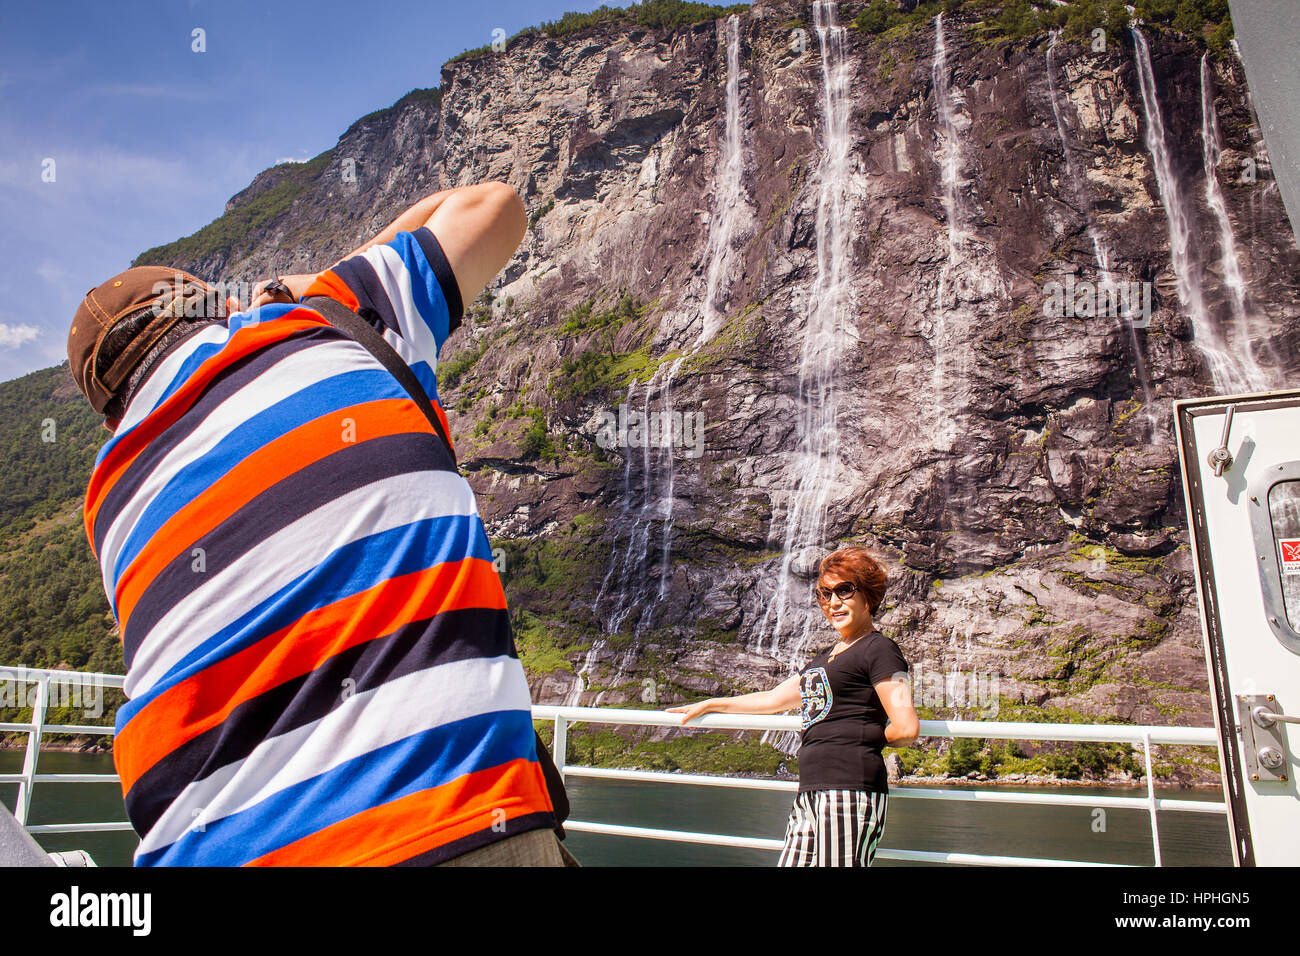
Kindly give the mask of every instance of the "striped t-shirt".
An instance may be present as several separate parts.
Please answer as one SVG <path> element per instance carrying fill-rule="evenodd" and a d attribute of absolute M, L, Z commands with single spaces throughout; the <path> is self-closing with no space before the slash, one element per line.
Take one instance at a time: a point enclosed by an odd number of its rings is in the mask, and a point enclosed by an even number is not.
<path fill-rule="evenodd" d="M 85 502 L 85 524 L 122 637 L 128 702 L 118 711 L 114 751 L 129 816 L 141 839 L 136 865 L 318 865 L 434 863 L 523 832 L 555 825 L 534 744 L 529 689 L 513 643 L 504 595 L 472 491 L 418 405 L 370 353 L 307 308 L 285 304 L 235 314 L 185 337 L 151 372 L 97 459 Z M 436 355 L 462 313 L 457 283 L 433 234 L 422 228 L 343 262 L 321 276 L 308 293 L 333 296 L 372 322 L 414 371 L 436 406 Z"/>

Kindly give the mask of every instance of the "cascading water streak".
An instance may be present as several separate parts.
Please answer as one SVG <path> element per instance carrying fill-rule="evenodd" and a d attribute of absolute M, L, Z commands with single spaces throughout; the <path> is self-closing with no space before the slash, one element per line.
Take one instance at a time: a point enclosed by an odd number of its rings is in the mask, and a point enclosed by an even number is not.
<path fill-rule="evenodd" d="M 686 354 L 676 359 L 669 369 L 663 391 L 664 421 L 677 421 L 673 383 L 683 363 L 712 338 L 723 323 L 726 314 L 718 306 L 718 299 L 726 294 L 736 273 L 733 257 L 733 242 L 741 232 L 750 211 L 743 185 L 744 159 L 741 104 L 740 27 L 738 14 L 731 14 L 726 22 L 726 78 L 724 104 L 724 128 L 719 139 L 719 154 L 715 177 L 715 204 L 710 218 L 707 245 L 708 266 L 699 335 Z M 655 599 L 641 616 L 644 623 L 655 604 L 666 596 L 675 512 L 675 458 L 671 444 L 666 462 L 663 503 L 664 524 L 662 538 L 659 587 Z"/>
<path fill-rule="evenodd" d="M 1115 279 L 1110 266 L 1110 255 L 1096 225 L 1085 185 L 1072 158 L 1072 152 L 1066 124 L 1060 106 L 1056 80 L 1055 53 L 1060 30 L 1052 31 L 1046 55 L 1046 68 L 1050 99 L 1067 172 L 1075 202 L 1087 208 L 1087 232 L 1094 250 L 1094 259 L 1099 275 L 1101 289 L 1115 288 Z M 1153 441 L 1158 443 L 1163 435 L 1155 416 L 1155 408 L 1145 361 L 1134 324 L 1117 315 L 1120 325 L 1127 329 L 1138 378 L 1143 394 L 1149 432 Z"/>
<path fill-rule="evenodd" d="M 1181 182 L 1173 164 L 1157 93 L 1149 46 L 1140 30 L 1131 27 L 1146 129 L 1145 141 L 1152 158 L 1159 192 L 1169 230 L 1170 250 L 1179 300 L 1192 325 L 1195 343 L 1205 357 L 1216 391 L 1231 393 L 1251 390 L 1249 377 L 1237 355 L 1227 348 L 1206 307 L 1200 265 L 1194 257 L 1192 249 L 1192 223 L 1183 195 Z"/>
<path fill-rule="evenodd" d="M 643 443 L 641 459 L 642 493 L 638 507 L 630 505 L 630 469 L 634 449 L 626 448 L 623 523 L 630 523 L 625 539 L 615 534 L 614 550 L 617 555 L 620 539 L 625 544 L 606 576 L 592 609 L 596 610 L 609 592 L 615 595 L 613 610 L 602 619 L 605 633 L 617 632 L 637 606 L 641 607 L 633 630 L 637 636 L 653 623 L 654 612 L 667 593 L 676 497 L 675 457 L 680 436 L 674 430 L 679 419 L 673 387 L 683 363 L 715 334 L 725 316 L 716 303 L 725 295 L 734 276 L 733 246 L 743 228 L 750 210 L 743 186 L 744 162 L 740 84 L 740 20 L 734 13 L 726 22 L 726 75 L 723 129 L 719 137 L 719 154 L 707 245 L 708 267 L 699 333 L 687 351 L 666 365 L 660 365 L 644 389 L 642 414 L 648 433 L 659 440 Z M 652 594 L 646 595 L 654 522 L 661 523 L 658 586 Z M 659 427 L 650 427 L 652 413 L 658 416 Z M 609 588 L 612 578 L 618 577 L 617 592 Z"/>
<path fill-rule="evenodd" d="M 1218 227 L 1221 267 L 1224 283 L 1228 287 L 1235 328 L 1240 339 L 1240 352 L 1247 386 L 1251 391 L 1268 388 L 1268 377 L 1260 367 L 1252 351 L 1252 330 L 1246 302 L 1246 284 L 1238 263 L 1236 243 L 1223 192 L 1218 179 L 1217 169 L 1223 146 L 1215 105 L 1209 60 L 1207 52 L 1201 59 L 1201 90 L 1203 162 L 1206 179 L 1207 203 L 1214 215 Z"/>
<path fill-rule="evenodd" d="M 932 343 L 934 350 L 932 381 L 933 420 L 937 423 L 935 435 L 937 449 L 950 450 L 958 433 L 954 409 L 965 404 L 967 373 L 965 348 L 952 348 L 949 301 L 960 299 L 960 289 L 954 289 L 954 279 L 963 280 L 970 264 L 965 210 L 961 192 L 965 184 L 962 173 L 963 162 L 956 116 L 963 99 L 950 90 L 943 16 L 941 12 L 934 19 L 935 36 L 931 74 L 936 102 L 936 156 L 939 167 L 946 227 L 947 254 L 939 272 L 938 285 L 932 319 Z"/>
<path fill-rule="evenodd" d="M 583 664 L 575 676 L 574 684 L 570 687 L 562 706 L 581 706 L 581 694 L 588 689 L 587 677 L 593 666 L 596 654 L 605 647 L 606 641 L 603 637 L 594 641 L 586 656 Z"/>
<path fill-rule="evenodd" d="M 816 274 L 808 298 L 798 382 L 799 448 L 790 471 L 797 482 L 784 510 L 783 555 L 774 596 L 759 627 L 757 649 L 761 654 L 766 637 L 770 642 L 767 652 L 780 657 L 787 632 L 797 634 L 784 655 L 796 663 L 817 620 L 806 594 L 793 595 L 796 560 L 826 544 L 828 505 L 839 465 L 837 416 L 839 406 L 838 355 L 851 322 L 851 304 L 848 284 L 852 158 L 848 119 L 852 103 L 846 52 L 846 29 L 837 22 L 837 4 L 831 0 L 817 0 L 813 5 L 815 27 L 819 40 L 822 78 L 820 159 L 817 172 L 818 196 L 815 222 Z"/>
<path fill-rule="evenodd" d="M 724 316 L 717 303 L 735 273 L 731 260 L 733 240 L 749 210 L 743 191 L 744 158 L 740 93 L 740 41 L 739 18 L 734 13 L 727 20 L 727 74 L 724 105 L 724 129 L 719 142 L 719 155 L 714 188 L 715 206 L 710 218 L 707 251 L 709 263 L 706 280 L 700 335 L 692 351 L 710 340 L 721 326 Z"/>
<path fill-rule="evenodd" d="M 605 633 L 616 633 L 632 609 L 636 591 L 644 579 L 653 510 L 651 452 L 648 441 L 641 446 L 641 468 L 642 486 L 639 503 L 633 502 L 632 461 L 637 449 L 630 447 L 625 448 L 623 492 L 619 518 L 612 544 L 612 560 L 591 609 L 601 618 Z M 646 384 L 642 399 L 642 414 L 648 416 L 650 397 L 655 384 L 653 380 Z M 613 599 L 613 610 L 607 614 L 602 614 L 599 607 L 608 597 Z M 629 388 L 626 404 L 632 407 L 636 388 L 634 383 Z M 619 547 L 620 540 L 626 540 L 620 554 Z M 619 532 L 627 528 L 625 539 Z"/>

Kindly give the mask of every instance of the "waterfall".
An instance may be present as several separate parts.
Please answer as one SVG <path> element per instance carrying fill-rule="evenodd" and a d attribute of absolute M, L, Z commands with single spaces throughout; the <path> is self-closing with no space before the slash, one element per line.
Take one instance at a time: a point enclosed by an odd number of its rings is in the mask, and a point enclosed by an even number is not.
<path fill-rule="evenodd" d="M 1208 52 L 1201 59 L 1201 92 L 1203 159 L 1207 182 L 1207 200 L 1219 226 L 1221 263 L 1225 282 L 1231 294 L 1234 316 L 1242 321 L 1245 316 L 1245 285 L 1237 262 L 1235 241 L 1228 216 L 1226 205 L 1217 177 L 1217 165 L 1222 152 L 1222 141 L 1215 110 L 1209 73 Z"/>
<path fill-rule="evenodd" d="M 641 469 L 642 486 L 639 503 L 634 502 L 635 495 L 632 480 L 632 462 L 636 451 L 629 447 L 624 449 L 625 455 L 623 486 L 619 518 L 616 525 L 611 550 L 611 563 L 592 606 L 593 612 L 600 616 L 605 633 L 616 633 L 630 612 L 638 588 L 644 579 L 653 505 L 652 486 L 651 449 L 648 442 L 642 442 Z M 653 379 L 645 388 L 642 398 L 643 412 L 648 412 L 651 392 L 654 384 Z M 604 616 L 599 609 L 608 596 L 612 598 L 613 610 Z M 636 386 L 634 382 L 629 388 L 626 403 L 630 409 L 634 403 Z M 627 528 L 625 538 L 619 531 Z M 624 541 L 620 554 L 619 541 Z"/>
<path fill-rule="evenodd" d="M 732 255 L 734 242 L 740 235 L 751 210 L 743 189 L 744 160 L 740 90 L 740 20 L 734 13 L 726 20 L 726 76 L 723 119 L 707 248 L 708 266 L 699 335 L 688 350 L 667 366 L 661 365 L 645 388 L 642 410 L 649 422 L 652 395 L 658 398 L 659 421 L 671 424 L 677 420 L 673 384 L 684 362 L 716 333 L 725 316 L 716 303 L 725 296 L 736 271 Z M 617 633 L 637 604 L 641 609 L 634 628 L 638 636 L 650 623 L 655 609 L 666 595 L 670 568 L 672 530 L 675 516 L 675 469 L 676 441 L 678 434 L 658 448 L 644 442 L 641 471 L 644 487 L 638 507 L 631 504 L 630 471 L 633 449 L 626 449 L 622 524 L 630 524 L 621 555 L 612 562 L 592 609 L 596 610 L 609 592 L 616 594 L 613 612 L 602 620 L 606 633 Z M 661 521 L 660 567 L 658 587 L 648 601 L 641 590 L 648 575 L 651 536 L 655 520 Z M 609 585 L 615 574 L 620 581 L 615 592 Z M 616 531 L 613 551 L 618 552 L 619 537 Z M 633 404 L 630 389 L 627 404 Z"/>
<path fill-rule="evenodd" d="M 725 126 L 719 142 L 719 155 L 714 187 L 716 200 L 710 223 L 707 251 L 709 261 L 700 336 L 696 347 L 709 341 L 721 325 L 724 315 L 716 306 L 719 293 L 724 292 L 723 283 L 735 274 L 730 262 L 731 246 L 742 217 L 749 213 L 742 187 L 744 164 L 742 143 L 740 93 L 740 37 L 738 16 L 732 13 L 727 22 L 727 77 L 725 91 Z"/>
<path fill-rule="evenodd" d="M 1051 103 L 1069 181 L 1076 203 L 1086 207 L 1087 233 L 1091 242 L 1102 289 L 1114 288 L 1115 282 L 1110 266 L 1110 255 L 1096 225 L 1085 185 L 1072 159 L 1072 152 L 1063 115 L 1060 108 L 1058 91 L 1055 79 L 1055 52 L 1059 37 L 1059 30 L 1053 30 L 1046 55 L 1046 72 Z M 1153 442 L 1159 442 L 1163 434 L 1155 415 L 1155 408 L 1145 361 L 1133 323 L 1117 315 L 1120 326 L 1127 329 L 1140 385 L 1142 389 L 1149 431 Z"/>
<path fill-rule="evenodd" d="M 1174 168 L 1159 105 L 1149 47 L 1143 34 L 1136 28 L 1131 28 L 1146 128 L 1145 141 L 1152 158 L 1161 202 L 1164 208 L 1169 232 L 1171 258 L 1180 302 L 1192 325 L 1195 343 L 1206 359 L 1215 389 L 1226 394 L 1250 390 L 1250 377 L 1234 354 L 1227 348 L 1206 308 L 1199 264 L 1193 256 L 1190 214 L 1183 197 L 1180 180 Z"/>
<path fill-rule="evenodd" d="M 710 217 L 707 247 L 708 266 L 699 337 L 686 354 L 676 359 L 670 368 L 664 390 L 664 409 L 667 421 L 673 421 L 676 409 L 672 391 L 672 383 L 683 362 L 709 341 L 721 326 L 726 313 L 718 308 L 718 299 L 726 293 L 736 272 L 732 258 L 733 242 L 751 211 L 743 187 L 744 161 L 740 89 L 740 26 L 738 14 L 731 14 L 726 21 L 726 78 L 724 104 L 724 128 L 719 139 L 719 152 L 714 184 L 715 205 Z M 665 598 L 668 582 L 672 533 L 675 514 L 675 457 L 670 453 L 668 458 L 659 589 L 655 603 Z"/>
<path fill-rule="evenodd" d="M 1007 285 L 989 245 L 976 237 L 969 227 L 972 216 L 966 196 L 961 130 L 971 123 L 964 110 L 964 95 L 950 87 L 942 12 L 934 18 L 935 36 L 931 72 L 936 107 L 935 157 L 939 167 L 946 229 L 946 256 L 940 268 L 935 299 L 931 311 L 930 337 L 934 353 L 932 404 L 937 450 L 950 451 L 956 437 L 957 418 L 969 402 L 969 359 L 974 347 L 970 339 L 980 320 L 973 307 L 992 296 L 1005 305 L 1008 295 Z"/>
<path fill-rule="evenodd" d="M 933 344 L 935 352 L 933 378 L 934 421 L 939 423 L 936 433 L 938 448 L 950 449 L 955 438 L 956 425 L 952 410 L 963 398 L 965 373 L 964 354 L 946 347 L 948 332 L 948 299 L 953 276 L 959 272 L 967 234 L 963 228 L 960 189 L 964 184 L 961 175 L 962 161 L 960 143 L 954 118 L 954 98 L 949 89 L 942 12 L 935 17 L 935 37 L 931 73 L 936 102 L 936 151 L 941 173 L 942 198 L 947 228 L 947 255 L 940 272 L 934 315 Z M 949 381 L 948 367 L 955 351 L 958 365 L 956 395 L 951 394 L 955 385 Z"/>
<path fill-rule="evenodd" d="M 758 629 L 758 650 L 761 654 L 765 635 L 770 639 L 769 653 L 780 653 L 787 630 L 798 635 L 787 655 L 791 661 L 797 660 L 818 617 L 807 592 L 791 593 L 794 588 L 794 564 L 797 559 L 806 574 L 811 554 L 825 545 L 828 505 L 839 462 L 837 419 L 839 396 L 837 384 L 838 357 L 852 319 L 848 282 L 850 213 L 851 143 L 848 120 L 851 107 L 845 28 L 837 23 L 837 4 L 832 0 L 815 0 L 813 9 L 821 56 L 822 90 L 821 103 L 822 139 L 817 178 L 819 188 L 815 223 L 816 249 L 816 274 L 808 297 L 806 323 L 798 380 L 799 447 L 792 472 L 798 482 L 784 513 L 783 554 L 775 594 Z"/>
<path fill-rule="evenodd" d="M 606 645 L 606 641 L 603 637 L 594 641 L 586 656 L 584 663 L 576 675 L 575 680 L 564 701 L 563 706 L 581 706 L 581 694 L 587 689 L 586 679 L 592 668 L 596 654 Z"/>
<path fill-rule="evenodd" d="M 1228 287 L 1234 324 L 1241 341 L 1240 352 L 1245 373 L 1247 387 L 1252 390 L 1262 390 L 1268 387 L 1268 378 L 1259 366 L 1253 354 L 1250 319 L 1247 311 L 1245 282 L 1239 267 L 1235 241 L 1225 199 L 1218 178 L 1217 169 L 1222 150 L 1222 139 L 1216 112 L 1207 52 L 1201 59 L 1201 90 L 1203 161 L 1206 180 L 1207 202 L 1215 217 L 1219 233 L 1220 259 L 1224 283 Z"/>
<path fill-rule="evenodd" d="M 662 600 L 666 595 L 670 564 L 672 532 L 675 514 L 675 449 L 670 446 L 667 450 L 667 477 L 664 495 L 664 519 L 663 523 L 659 586 L 654 604 Z M 664 420 L 671 423 L 675 421 L 676 408 L 672 390 L 672 382 L 687 356 L 681 356 L 674 361 L 669 370 L 664 390 L 664 398 L 663 405 L 666 416 Z M 648 619 L 647 615 L 654 605 L 652 603 L 643 616 L 643 621 Z"/>

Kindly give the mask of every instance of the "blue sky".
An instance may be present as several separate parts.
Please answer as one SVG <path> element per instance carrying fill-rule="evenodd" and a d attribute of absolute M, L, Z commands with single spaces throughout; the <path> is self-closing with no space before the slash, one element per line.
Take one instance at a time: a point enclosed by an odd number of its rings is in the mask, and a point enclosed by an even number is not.
<path fill-rule="evenodd" d="M 3 2 L 0 12 L 0 381 L 63 361 L 70 318 L 86 290 L 125 268 L 144 249 L 190 234 L 220 215 L 228 198 L 247 185 L 257 172 L 285 159 L 304 160 L 334 146 L 339 135 L 358 117 L 393 103 L 412 88 L 437 86 L 443 62 L 466 48 L 489 44 L 498 27 L 511 36 L 523 27 L 558 18 L 566 10 L 592 10 L 600 0 L 493 0 L 489 3 L 388 1 L 370 3 L 286 0 L 173 0 Z M 195 52 L 195 30 L 202 30 L 205 52 Z"/>

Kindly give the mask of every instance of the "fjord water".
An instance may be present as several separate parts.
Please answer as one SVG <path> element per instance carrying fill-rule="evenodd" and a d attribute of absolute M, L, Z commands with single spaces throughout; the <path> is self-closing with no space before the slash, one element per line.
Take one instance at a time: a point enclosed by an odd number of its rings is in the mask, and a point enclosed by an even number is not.
<path fill-rule="evenodd" d="M 1153 860 L 1147 810 L 1106 810 L 1104 832 L 1094 831 L 1095 811 L 1089 807 L 1049 807 L 1033 805 L 992 805 L 892 797 L 881 847 L 1130 864 L 1149 867 Z M 575 820 L 773 839 L 782 839 L 794 794 L 790 792 L 750 791 L 668 784 L 571 778 L 568 787 Z M 777 852 L 570 832 L 565 844 L 585 866 L 775 866 Z M 1164 866 L 1230 866 L 1232 861 L 1224 815 L 1165 811 L 1158 814 Z M 1053 787 L 1048 792 L 1130 797 L 1146 795 L 1142 788 L 1105 788 Z M 1216 791 L 1160 791 L 1160 797 L 1213 801 L 1221 798 Z M 879 866 L 919 865 L 880 859 Z M 1001 792 L 1031 789 L 1006 787 Z M 945 789 L 974 789 L 954 785 Z"/>
<path fill-rule="evenodd" d="M 1097 814 L 1090 807 L 997 806 L 894 798 L 890 803 L 882 846 L 933 851 L 950 851 L 1150 865 L 1152 860 L 1149 820 L 1146 810 L 1107 810 L 1104 832 L 1096 832 Z M 656 783 L 570 778 L 568 786 L 574 820 L 776 839 L 782 838 L 794 794 L 787 792 L 747 791 Z M 565 843 L 585 866 L 774 866 L 775 852 L 570 832 Z M 1158 816 L 1165 865 L 1232 865 L 1224 816 L 1166 811 Z M 118 821 L 126 819 L 118 784 L 37 784 L 31 823 Z M 86 849 L 99 866 L 127 866 L 137 839 L 129 832 L 54 835 L 40 838 L 47 850 Z M 42 753 L 38 768 L 43 773 L 114 773 L 110 754 Z M 1051 788 L 1052 793 L 1085 793 L 1098 796 L 1144 796 L 1141 788 Z M 1162 791 L 1161 797 L 1210 801 L 1222 798 L 1216 791 Z M 0 751 L 0 774 L 21 771 L 22 752 Z M 0 785 L 0 802 L 12 809 L 16 796 L 16 785 Z M 882 859 L 878 866 L 905 865 Z"/>

